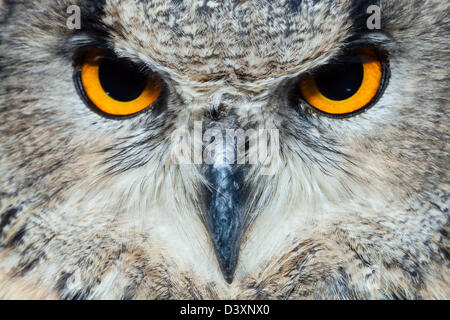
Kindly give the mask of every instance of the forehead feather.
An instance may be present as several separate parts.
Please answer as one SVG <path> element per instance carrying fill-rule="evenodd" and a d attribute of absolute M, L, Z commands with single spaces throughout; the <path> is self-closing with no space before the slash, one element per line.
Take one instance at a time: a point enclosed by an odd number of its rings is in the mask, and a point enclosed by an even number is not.
<path fill-rule="evenodd" d="M 313 67 L 325 61 L 339 50 L 342 44 L 350 35 L 351 24 L 348 1 L 296 1 L 292 0 L 272 1 L 249 1 L 167 0 L 135 1 L 106 0 L 104 23 L 112 30 L 110 35 L 117 47 L 134 51 L 149 58 L 156 63 L 190 80 L 207 81 L 222 78 L 233 81 L 245 82 L 287 76 Z"/>

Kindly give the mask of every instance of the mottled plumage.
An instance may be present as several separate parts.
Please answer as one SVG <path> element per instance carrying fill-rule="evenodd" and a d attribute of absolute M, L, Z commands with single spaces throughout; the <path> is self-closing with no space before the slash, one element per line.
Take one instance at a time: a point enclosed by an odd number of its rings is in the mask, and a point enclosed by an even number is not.
<path fill-rule="evenodd" d="M 0 17 L 0 298 L 153 299 L 200 298 L 267 299 L 423 299 L 450 298 L 449 263 L 449 83 L 450 3 L 444 0 L 409 0 L 381 1 L 382 30 L 366 29 L 367 7 L 380 1 L 340 0 L 220 1 L 198 0 L 108 0 L 98 1 L 52 0 L 32 1 L 4 0 Z M 279 129 L 280 138 L 280 169 L 273 175 L 263 176 L 259 165 L 245 167 L 245 221 L 234 278 L 230 284 L 224 280 L 205 221 L 204 199 L 207 186 L 201 165 L 177 165 L 169 155 L 179 142 L 170 138 L 175 129 L 193 130 L 196 120 L 212 127 Z M 347 46 L 359 43 L 371 45 L 386 53 L 391 71 L 390 82 L 378 103 L 360 115 L 344 119 L 329 118 L 310 111 L 292 92 L 300 76 L 328 62 Z M 159 73 L 165 83 L 164 96 L 151 111 L 121 121 L 105 118 L 87 108 L 77 93 L 73 81 L 74 55 L 84 46 L 108 48 Z M 71 30 L 66 27 L 68 5 L 77 4 L 82 8 L 82 30 Z"/>

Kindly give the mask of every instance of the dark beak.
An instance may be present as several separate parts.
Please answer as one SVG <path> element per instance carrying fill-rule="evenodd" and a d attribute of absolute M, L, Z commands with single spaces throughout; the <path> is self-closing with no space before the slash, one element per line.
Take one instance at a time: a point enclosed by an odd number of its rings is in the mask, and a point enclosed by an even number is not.
<path fill-rule="evenodd" d="M 245 220 L 244 213 L 244 205 L 246 193 L 244 189 L 244 169 L 235 163 L 228 163 L 226 156 L 222 154 L 223 150 L 237 150 L 232 145 L 225 146 L 228 142 L 223 141 L 224 145 L 214 149 L 213 160 L 213 164 L 209 165 L 204 165 L 204 174 L 209 183 L 206 192 L 206 223 L 224 279 L 230 284 L 233 279 L 239 255 L 240 247 L 244 231 Z"/>

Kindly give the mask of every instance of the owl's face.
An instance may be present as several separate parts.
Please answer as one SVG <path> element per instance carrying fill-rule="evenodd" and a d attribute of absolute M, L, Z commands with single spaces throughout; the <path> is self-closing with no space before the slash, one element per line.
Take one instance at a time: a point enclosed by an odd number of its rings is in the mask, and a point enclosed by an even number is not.
<path fill-rule="evenodd" d="M 448 176 L 448 23 L 448 1 L 277 1 L 131 1 L 127 0 L 75 1 L 62 0 L 6 4 L 0 16 L 0 246 L 0 295 L 9 296 L 26 286 L 29 295 L 86 298 L 311 298 L 341 298 L 450 297 L 448 290 Z M 249 137 L 249 132 L 264 132 L 269 161 L 248 162 L 250 153 L 260 151 Z M 381 29 L 367 29 L 367 8 L 374 3 L 381 7 Z M 67 8 L 75 3 L 81 10 L 81 30 L 69 29 Z M 230 154 L 244 153 L 244 164 L 228 160 Z M 228 132 L 243 135 L 244 139 L 225 139 Z M 178 155 L 187 153 L 193 156 L 180 163 Z"/>

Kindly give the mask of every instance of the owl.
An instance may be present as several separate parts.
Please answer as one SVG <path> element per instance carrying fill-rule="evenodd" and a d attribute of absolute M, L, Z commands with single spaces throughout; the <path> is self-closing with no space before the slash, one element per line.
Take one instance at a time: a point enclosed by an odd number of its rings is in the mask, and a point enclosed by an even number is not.
<path fill-rule="evenodd" d="M 63 0 L 21 1 L 4 0 L 0 6 L 0 299 L 450 299 L 449 262 L 449 122 L 450 2 L 443 0 L 302 0 Z"/>

